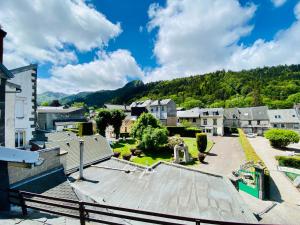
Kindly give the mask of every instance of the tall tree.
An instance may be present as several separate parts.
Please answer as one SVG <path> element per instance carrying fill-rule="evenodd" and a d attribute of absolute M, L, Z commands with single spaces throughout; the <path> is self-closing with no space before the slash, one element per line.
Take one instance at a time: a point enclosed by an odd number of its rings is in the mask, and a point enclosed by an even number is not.
<path fill-rule="evenodd" d="M 105 109 L 102 109 L 98 111 L 98 116 L 97 114 L 96 121 L 97 127 L 99 134 L 102 134 L 100 135 L 105 136 L 105 132 L 106 128 L 109 124 L 111 120 L 111 112 L 109 110 Z"/>
<path fill-rule="evenodd" d="M 122 123 L 122 122 L 125 118 L 126 116 L 124 112 L 120 110 L 112 110 L 111 112 L 111 116 L 109 124 L 113 126 L 114 130 L 115 135 L 116 133 L 116 138 L 118 139 L 120 134 L 120 130 Z"/>

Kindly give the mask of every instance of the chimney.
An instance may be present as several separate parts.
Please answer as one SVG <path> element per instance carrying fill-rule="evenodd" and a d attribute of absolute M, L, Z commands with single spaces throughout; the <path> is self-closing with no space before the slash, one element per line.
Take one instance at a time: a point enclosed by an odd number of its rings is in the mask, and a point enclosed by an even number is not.
<path fill-rule="evenodd" d="M 80 145 L 80 158 L 79 173 L 79 180 L 83 180 L 83 157 L 84 145 L 84 141 L 82 140 L 79 141 Z"/>
<path fill-rule="evenodd" d="M 5 37 L 7 33 L 3 30 L 2 29 L 0 24 L 0 63 L 3 63 L 3 42 Z"/>

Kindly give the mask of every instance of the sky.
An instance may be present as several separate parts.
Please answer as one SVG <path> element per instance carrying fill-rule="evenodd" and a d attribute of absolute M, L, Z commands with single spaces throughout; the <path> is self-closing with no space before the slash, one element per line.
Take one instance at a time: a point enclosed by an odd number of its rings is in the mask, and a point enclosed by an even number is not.
<path fill-rule="evenodd" d="M 131 80 L 139 79 L 145 82 L 150 82 L 207 73 L 222 69 L 235 71 L 259 67 L 286 64 L 300 64 L 300 0 L 142 0 L 33 0 L 0 0 L 0 23 L 3 29 L 8 33 L 4 42 L 4 65 L 11 69 L 34 63 L 38 63 L 38 93 L 49 91 L 72 94 L 84 91 L 92 91 L 113 89 L 121 87 Z"/>

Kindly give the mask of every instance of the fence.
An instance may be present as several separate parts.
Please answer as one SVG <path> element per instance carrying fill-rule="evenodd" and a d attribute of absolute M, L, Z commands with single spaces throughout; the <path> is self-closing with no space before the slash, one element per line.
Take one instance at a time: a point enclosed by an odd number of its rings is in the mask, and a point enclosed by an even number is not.
<path fill-rule="evenodd" d="M 117 225 L 124 224 L 125 220 L 136 221 L 153 224 L 179 225 L 186 224 L 193 224 L 200 225 L 201 223 L 208 224 L 214 224 L 227 225 L 231 224 L 238 225 L 246 225 L 251 223 L 244 223 L 220 221 L 211 220 L 187 217 L 159 213 L 148 211 L 125 208 L 101 204 L 53 197 L 23 191 L 8 189 L 11 204 L 17 205 L 22 208 L 22 213 L 25 217 L 28 213 L 27 210 L 28 208 L 49 213 L 52 214 L 79 219 L 81 225 L 85 225 L 85 222 L 97 222 L 103 224 L 108 224 Z M 97 218 L 92 215 L 100 215 L 109 219 Z M 113 222 L 114 218 L 123 219 L 123 221 Z M 52 207 L 60 208 L 62 210 L 53 210 Z M 62 211 L 67 210 L 71 211 L 68 213 Z"/>

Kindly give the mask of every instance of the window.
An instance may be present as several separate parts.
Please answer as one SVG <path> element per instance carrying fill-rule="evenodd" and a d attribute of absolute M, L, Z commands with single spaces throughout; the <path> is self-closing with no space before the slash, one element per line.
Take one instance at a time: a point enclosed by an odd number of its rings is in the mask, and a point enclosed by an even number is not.
<path fill-rule="evenodd" d="M 294 124 L 294 129 L 299 129 L 299 124 Z"/>
<path fill-rule="evenodd" d="M 209 115 L 209 112 L 203 112 L 203 115 Z"/>
<path fill-rule="evenodd" d="M 249 120 L 248 123 L 248 125 L 251 125 L 252 123 L 253 122 Z"/>
<path fill-rule="evenodd" d="M 281 124 L 281 128 L 285 128 L 285 124 Z"/>
<path fill-rule="evenodd" d="M 276 128 L 277 128 L 277 124 L 274 124 L 273 127 Z"/>
<path fill-rule="evenodd" d="M 162 111 L 164 111 L 164 106 L 162 106 Z"/>
<path fill-rule="evenodd" d="M 24 101 L 22 100 L 16 100 L 15 114 L 16 118 L 24 118 Z"/>
<path fill-rule="evenodd" d="M 156 107 L 156 111 L 158 111 L 158 107 Z"/>
<path fill-rule="evenodd" d="M 206 125 L 207 125 L 207 119 L 203 119 L 203 124 Z"/>
<path fill-rule="evenodd" d="M 220 112 L 217 111 L 213 112 L 213 115 L 219 115 L 219 113 Z"/>
<path fill-rule="evenodd" d="M 193 123 L 196 123 L 196 118 L 193 118 Z"/>
<path fill-rule="evenodd" d="M 258 120 L 257 123 L 257 125 L 260 125 L 260 120 Z"/>
<path fill-rule="evenodd" d="M 155 109 L 151 108 L 151 112 L 155 111 L 153 110 Z"/>
<path fill-rule="evenodd" d="M 217 119 L 213 119 L 213 125 L 217 125 Z"/>
<path fill-rule="evenodd" d="M 22 131 L 16 131 L 15 134 L 15 147 L 24 147 L 25 143 L 25 138 L 26 140 L 25 135 L 25 131 L 20 130 Z"/>

